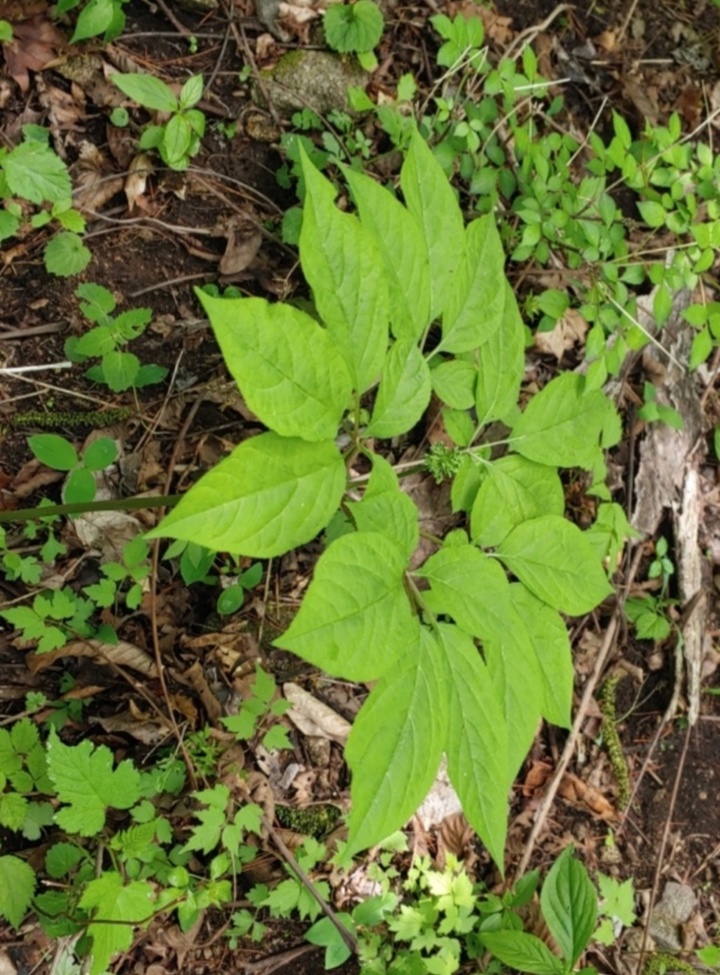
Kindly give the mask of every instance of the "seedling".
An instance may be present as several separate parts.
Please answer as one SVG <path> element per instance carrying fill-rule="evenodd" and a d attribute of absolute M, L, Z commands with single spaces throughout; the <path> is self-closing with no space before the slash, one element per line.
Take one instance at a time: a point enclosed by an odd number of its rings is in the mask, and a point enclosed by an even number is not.
<path fill-rule="evenodd" d="M 332 49 L 341 53 L 356 53 L 361 66 L 366 70 L 371 71 L 377 67 L 377 59 L 372 52 L 381 39 L 384 27 L 384 18 L 377 4 L 370 0 L 355 0 L 355 3 L 333 3 L 326 10 L 323 17 L 323 24 L 327 43 Z"/>
<path fill-rule="evenodd" d="M 109 43 L 116 39 L 123 31 L 125 24 L 125 16 L 123 7 L 129 0 L 82 0 L 83 7 L 79 14 L 71 41 L 73 44 L 86 39 L 102 35 L 105 43 Z M 60 15 L 76 8 L 80 4 L 81 0 L 58 0 L 55 10 L 56 14 Z"/>
<path fill-rule="evenodd" d="M 33 454 L 40 462 L 53 469 L 69 472 L 61 491 L 63 503 L 79 503 L 92 501 L 95 495 L 97 485 L 93 474 L 107 469 L 116 460 L 118 452 L 117 443 L 110 437 L 100 437 L 90 443 L 80 456 L 72 443 L 65 438 L 56 434 L 38 434 L 28 438 L 28 445 Z"/>
<path fill-rule="evenodd" d="M 34 204 L 38 208 L 30 219 L 30 226 L 36 228 L 44 227 L 54 220 L 62 229 L 51 238 L 44 250 L 44 262 L 48 272 L 60 276 L 69 276 L 81 272 L 90 261 L 91 253 L 83 244 L 80 236 L 85 230 L 85 219 L 72 206 L 72 190 L 70 176 L 64 162 L 49 146 L 49 131 L 37 125 L 25 125 L 23 129 L 24 141 L 10 150 L 0 146 L 0 201 L 5 202 L 5 207 L 0 209 L 0 242 L 16 236 L 22 229 L 24 217 L 22 206 L 15 198 Z"/>
<path fill-rule="evenodd" d="M 143 333 L 152 319 L 152 311 L 148 308 L 137 308 L 122 312 L 115 316 L 111 315 L 116 306 L 115 298 L 105 287 L 93 283 L 79 285 L 75 293 L 83 302 L 80 307 L 85 317 L 96 325 L 80 337 L 72 336 L 65 341 L 65 353 L 73 362 L 83 362 L 90 357 L 100 357 L 101 363 L 86 370 L 86 376 L 96 382 L 103 383 L 116 393 L 131 388 L 139 388 L 159 382 L 167 375 L 167 369 L 158 365 L 142 364 L 137 356 L 125 349 L 126 344 Z"/>
<path fill-rule="evenodd" d="M 192 76 L 183 84 L 179 96 L 163 81 L 151 75 L 135 74 L 114 74 L 109 78 L 124 94 L 145 108 L 162 116 L 171 116 L 166 122 L 157 122 L 146 127 L 139 144 L 141 149 L 156 149 L 166 165 L 175 170 L 185 170 L 191 160 L 200 150 L 201 140 L 205 132 L 206 120 L 202 111 L 194 107 L 202 99 L 203 79 L 201 75 Z"/>

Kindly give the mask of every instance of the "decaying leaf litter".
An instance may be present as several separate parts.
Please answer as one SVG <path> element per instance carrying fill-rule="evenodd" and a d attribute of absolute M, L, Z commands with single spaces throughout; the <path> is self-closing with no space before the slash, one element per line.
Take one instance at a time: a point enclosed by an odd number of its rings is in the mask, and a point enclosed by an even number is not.
<path fill-rule="evenodd" d="M 573 841 L 588 865 L 611 870 L 611 849 L 602 845 L 609 821 L 616 831 L 619 850 L 649 889 L 670 878 L 708 887 L 695 911 L 713 929 L 713 888 L 717 886 L 716 739 L 706 701 L 698 705 L 697 684 L 712 682 L 714 657 L 703 643 L 717 625 L 707 561 L 697 554 L 716 549 L 716 467 L 706 448 L 706 431 L 716 424 L 713 368 L 692 383 L 659 353 L 658 364 L 636 361 L 617 393 L 622 406 L 632 407 L 630 382 L 659 369 L 658 389 L 686 420 L 681 443 L 629 421 L 630 440 L 617 455 L 617 478 L 638 528 L 671 534 L 679 576 L 679 617 L 685 637 L 684 647 L 633 645 L 613 609 L 576 626 L 578 717 L 570 748 L 542 731 L 517 790 L 509 846 L 510 865 L 529 853 L 528 832 L 551 781 L 561 798 L 545 805 L 536 838 L 546 859 Z M 283 298 L 294 291 L 292 253 L 267 236 L 261 223 L 295 202 L 278 191 L 272 174 L 278 159 L 247 134 L 228 144 L 213 135 L 200 173 L 179 182 L 139 165 L 121 185 L 118 173 L 134 163 L 123 144 L 106 146 L 95 110 L 118 96 L 103 81 L 103 63 L 94 62 L 88 75 L 59 82 L 53 64 L 64 43 L 38 3 L 7 71 L 21 90 L 38 94 L 24 106 L 11 86 L 6 89 L 7 139 L 14 142 L 20 125 L 48 114 L 57 144 L 71 160 L 77 154 L 87 212 L 100 215 L 91 232 L 92 278 L 128 299 L 151 304 L 156 316 L 144 350 L 149 361 L 166 363 L 176 378 L 170 394 L 159 398 L 143 392 L 133 420 L 112 431 L 124 445 L 123 492 L 182 490 L 198 468 L 209 466 L 236 442 L 237 425 L 254 421 L 225 378 L 190 291 L 190 283 L 214 280 L 219 272 L 256 293 Z M 164 739 L 170 727 L 195 729 L 248 692 L 254 661 L 261 653 L 294 703 L 289 718 L 302 734 L 294 739 L 297 769 L 288 789 L 287 767 L 259 748 L 244 761 L 260 768 L 268 804 L 279 798 L 298 804 L 342 799 L 348 784 L 337 745 L 358 707 L 359 689 L 327 685 L 287 655 L 265 649 L 279 617 L 307 585 L 317 553 L 308 550 L 277 566 L 265 591 L 256 593 L 240 618 L 225 626 L 213 620 L 207 600 L 187 591 L 177 578 L 157 577 L 136 618 L 124 623 L 122 644 L 82 656 L 67 647 L 80 693 L 98 695 L 88 710 L 106 733 L 85 721 L 77 730 L 126 751 Z M 553 78 L 581 70 L 588 81 L 576 81 L 568 122 L 583 133 L 592 123 L 598 93 L 608 93 L 620 112 L 660 118 L 676 107 L 691 127 L 702 119 L 706 95 L 711 101 L 718 73 L 699 83 L 667 44 L 692 47 L 682 13 L 640 4 L 603 14 L 568 12 L 569 25 L 533 3 L 486 14 L 488 35 L 500 52 L 531 35 L 549 61 L 543 72 Z M 209 75 L 217 66 L 216 85 L 235 113 L 249 116 L 246 134 L 260 124 L 256 114 L 225 76 L 252 55 L 258 64 L 277 56 L 276 41 L 253 22 L 230 34 L 222 10 L 200 17 L 161 3 L 157 17 L 138 5 L 136 39 L 122 42 L 117 68 L 137 64 L 169 78 L 183 61 L 182 48 L 148 43 L 148 33 L 168 29 L 212 34 L 194 62 Z M 38 261 L 38 245 L 32 242 L 6 257 L 1 345 L 7 366 L 59 361 L 67 329 L 79 327 L 72 285 L 47 278 Z M 634 782 L 644 770 L 633 815 L 622 818 L 615 807 L 615 781 L 605 753 L 595 747 L 601 715 L 590 690 L 618 666 L 629 672 L 619 686 L 618 712 L 632 711 L 622 733 Z M 407 68 L 417 73 L 430 63 L 426 10 L 394 11 L 379 87 Z M 47 473 L 26 458 L 25 429 L 10 430 L 2 446 L 3 504 L 11 509 L 22 496 L 37 499 Z M 2 634 L 8 715 L 34 686 L 56 689 L 55 658 L 35 657 L 37 669 Z M 89 402 L 66 395 L 67 383 L 50 379 L 48 384 L 6 382 L 5 416 L 54 399 L 54 409 L 96 408 L 97 394 L 79 380 L 78 390 Z M 529 358 L 529 379 L 539 387 L 556 370 L 575 366 L 583 341 L 582 326 L 569 320 Z M 440 806 L 440 814 L 414 827 L 418 848 L 473 854 L 471 837 L 457 825 L 457 809 Z M 673 701 L 674 676 L 688 668 L 689 707 L 702 711 L 680 769 L 680 736 L 668 713 L 655 751 L 648 751 L 659 720 Z M 134 956 L 143 968 L 156 956 L 165 970 L 187 962 L 204 971 L 203 949 L 152 933 Z M 112 518 L 76 543 L 77 563 L 62 571 L 83 572 L 84 555 L 153 522 L 143 510 L 131 518 Z M 443 535 L 451 517 L 426 477 L 416 485 L 427 496 L 430 533 Z M 637 545 L 635 563 L 620 578 L 630 594 L 640 585 L 652 546 Z M 590 40 L 600 56 L 582 60 L 576 50 Z M 657 844 L 665 832 L 665 852 L 653 885 Z M 297 12 L 289 8 L 283 30 L 299 31 Z M 157 686 L 158 653 L 166 665 L 165 688 Z M 668 810 L 674 779 L 683 775 L 674 809 Z M 197 941 L 207 941 L 215 919 L 209 918 Z M 647 52 L 665 63 L 642 65 Z M 222 118 L 229 105 L 207 107 Z M 640 502 L 652 489 L 656 506 Z M 116 694 L 128 705 L 118 714 Z M 574 771 L 560 772 L 566 756 Z M 169 709 L 155 706 L 161 692 Z M 646 822 L 634 822 L 639 807 Z"/>

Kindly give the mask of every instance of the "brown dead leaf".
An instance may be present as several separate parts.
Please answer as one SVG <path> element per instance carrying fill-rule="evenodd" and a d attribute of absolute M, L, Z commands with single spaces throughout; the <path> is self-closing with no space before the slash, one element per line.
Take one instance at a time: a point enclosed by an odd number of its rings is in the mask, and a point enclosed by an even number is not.
<path fill-rule="evenodd" d="M 453 854 L 457 857 L 464 859 L 469 852 L 472 841 L 475 834 L 467 819 L 461 811 L 447 817 L 441 825 L 438 835 L 438 858 L 440 869 L 444 866 L 445 856 L 448 852 Z"/>
<path fill-rule="evenodd" d="M 13 480 L 11 488 L 13 494 L 16 499 L 22 499 L 29 496 L 39 489 L 58 482 L 65 476 L 62 472 L 52 470 L 41 465 L 39 461 L 34 459 L 24 464 Z"/>
<path fill-rule="evenodd" d="M 97 212 L 123 188 L 123 178 L 118 174 L 114 174 L 112 166 L 93 143 L 84 141 L 80 144 L 78 161 L 73 168 L 75 179 L 75 188 L 73 198 L 75 208 L 82 212 Z"/>
<path fill-rule="evenodd" d="M 290 682 L 283 684 L 283 691 L 287 699 L 293 706 L 291 710 L 287 712 L 287 716 L 303 734 L 310 736 L 321 737 L 344 744 L 349 734 L 351 727 L 350 723 L 321 701 L 295 683 Z"/>
<path fill-rule="evenodd" d="M 156 714 L 147 714 L 140 712 L 137 706 L 133 706 L 131 701 L 131 706 L 126 710 L 115 715 L 95 719 L 105 732 L 126 734 L 149 747 L 154 747 L 166 739 L 168 732 L 167 727 L 159 722 Z"/>
<path fill-rule="evenodd" d="M 101 664 L 113 663 L 119 666 L 128 667 L 149 677 L 155 677 L 157 673 L 154 661 L 146 652 L 136 645 L 121 640 L 115 645 L 109 645 L 93 639 L 72 641 L 61 648 L 45 653 L 30 652 L 26 659 L 31 674 L 35 675 L 60 659 L 70 656 L 81 657 L 89 657 Z"/>
<path fill-rule="evenodd" d="M 558 790 L 558 794 L 574 805 L 582 807 L 604 821 L 609 822 L 616 820 L 618 815 L 616 810 L 600 791 L 588 785 L 571 773 L 566 773 L 561 780 Z"/>
<path fill-rule="evenodd" d="M 9 74 L 18 84 L 24 94 L 29 90 L 29 71 L 40 71 L 57 56 L 58 51 L 64 46 L 64 39 L 57 27 L 42 15 L 39 14 L 28 19 L 13 23 L 13 39 L 2 45 L 6 67 Z"/>
<path fill-rule="evenodd" d="M 216 724 L 223 712 L 222 706 L 208 684 L 203 668 L 199 660 L 198 660 L 186 671 L 184 675 L 191 687 L 195 690 L 199 697 L 212 724 Z"/>
<path fill-rule="evenodd" d="M 149 201 L 145 195 L 147 187 L 148 177 L 155 171 L 149 153 L 140 153 L 133 158 L 128 168 L 128 173 L 123 186 L 128 205 L 128 209 L 131 216 L 139 211 L 146 211 L 150 208 Z"/>
<path fill-rule="evenodd" d="M 552 330 L 548 331 L 535 333 L 534 342 L 535 347 L 542 353 L 552 354 L 559 362 L 566 351 L 583 342 L 589 325 L 576 309 L 568 309 Z"/>
<path fill-rule="evenodd" d="M 532 797 L 542 790 L 551 777 L 553 771 L 552 766 L 547 763 L 534 760 L 531 764 L 522 786 L 522 794 L 526 797 Z"/>
<path fill-rule="evenodd" d="M 227 243 L 225 251 L 219 265 L 220 274 L 227 277 L 240 273 L 252 264 L 259 251 L 262 241 L 262 234 L 256 226 L 248 223 L 237 225 L 233 223 L 227 228 Z"/>

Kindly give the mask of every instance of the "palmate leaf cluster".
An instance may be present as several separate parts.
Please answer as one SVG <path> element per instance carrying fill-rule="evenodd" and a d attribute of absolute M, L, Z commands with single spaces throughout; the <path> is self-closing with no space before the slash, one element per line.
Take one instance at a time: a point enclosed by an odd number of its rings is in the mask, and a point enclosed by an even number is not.
<path fill-rule="evenodd" d="M 349 848 L 355 852 L 387 836 L 413 814 L 435 778 L 443 753 L 466 814 L 497 862 L 502 865 L 508 791 L 542 716 L 559 725 L 569 724 L 572 678 L 569 642 L 561 615 L 589 612 L 611 591 L 594 544 L 565 516 L 559 466 L 590 469 L 602 494 L 603 449 L 619 439 L 617 415 L 601 391 L 586 390 L 582 376 L 563 375 L 548 383 L 521 413 L 517 403 L 524 370 L 524 328 L 505 274 L 503 249 L 491 214 L 465 223 L 454 192 L 418 132 L 413 133 L 399 183 L 404 202 L 365 175 L 344 169 L 357 216 L 335 207 L 335 188 L 303 157 L 305 195 L 299 254 L 319 320 L 293 307 L 256 298 L 222 299 L 199 293 L 228 366 L 250 408 L 269 429 L 245 441 L 195 485 L 151 535 L 174 537 L 262 559 L 277 556 L 311 540 L 328 525 L 341 503 L 353 530 L 333 540 L 321 555 L 303 604 L 288 630 L 275 642 L 334 676 L 376 683 L 353 726 L 345 754 L 353 774 Z M 419 539 L 418 509 L 402 490 L 392 466 L 377 451 L 377 440 L 405 435 L 421 420 L 433 393 L 444 403 L 444 421 L 462 457 L 452 485 L 453 506 L 469 515 L 469 533 L 455 529 L 419 569 L 408 570 Z M 491 462 L 483 431 L 498 420 L 509 429 L 507 455 Z M 360 454 L 368 459 L 372 470 L 362 497 L 349 481 L 349 462 Z M 336 439 L 340 429 L 351 436 L 346 456 Z"/>

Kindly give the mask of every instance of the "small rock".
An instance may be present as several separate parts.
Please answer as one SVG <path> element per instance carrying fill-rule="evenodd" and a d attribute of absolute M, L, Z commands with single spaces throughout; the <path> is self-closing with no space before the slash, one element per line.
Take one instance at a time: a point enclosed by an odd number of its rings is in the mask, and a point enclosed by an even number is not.
<path fill-rule="evenodd" d="M 679 926 L 687 922 L 695 909 L 696 899 L 694 891 L 687 885 L 674 882 L 668 882 L 663 893 L 663 897 L 656 905 L 651 914 L 649 924 L 649 932 L 661 950 L 670 951 L 678 951 L 682 948 Z"/>
<path fill-rule="evenodd" d="M 348 87 L 366 88 L 370 76 L 353 59 L 336 55 L 326 51 L 298 50 L 285 54 L 273 70 L 262 73 L 263 87 L 277 112 L 289 114 L 307 107 L 320 114 L 325 114 L 334 109 L 345 111 L 349 110 L 347 95 Z M 252 99 L 258 104 L 264 104 L 264 95 L 259 85 L 254 85 Z"/>

